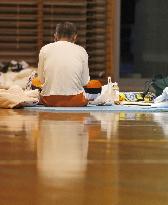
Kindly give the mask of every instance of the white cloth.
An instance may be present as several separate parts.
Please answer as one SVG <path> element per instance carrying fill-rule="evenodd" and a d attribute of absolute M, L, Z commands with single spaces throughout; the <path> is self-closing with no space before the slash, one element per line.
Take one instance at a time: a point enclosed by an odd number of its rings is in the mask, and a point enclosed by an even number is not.
<path fill-rule="evenodd" d="M 25 91 L 20 87 L 16 85 L 11 87 L 7 90 L 3 89 L 0 89 L 0 108 L 13 108 L 18 107 L 31 106 L 36 105 L 39 101 L 39 94 L 38 90 L 35 90 Z"/>
<path fill-rule="evenodd" d="M 166 87 L 163 91 L 161 95 L 157 97 L 154 101 L 154 103 L 158 103 L 166 101 L 168 101 L 168 87 Z"/>
<path fill-rule="evenodd" d="M 89 75 L 88 60 L 88 54 L 84 48 L 73 43 L 66 41 L 59 41 L 52 43 L 48 44 L 40 49 L 38 68 L 38 75 L 42 83 L 44 83 L 41 94 L 44 96 L 57 95 L 75 95 L 80 93 L 84 91 L 83 87 L 88 83 L 90 79 Z"/>
<path fill-rule="evenodd" d="M 161 95 L 154 99 L 154 103 L 150 106 L 153 107 L 164 108 L 168 108 L 168 87 L 166 87 L 163 91 Z"/>

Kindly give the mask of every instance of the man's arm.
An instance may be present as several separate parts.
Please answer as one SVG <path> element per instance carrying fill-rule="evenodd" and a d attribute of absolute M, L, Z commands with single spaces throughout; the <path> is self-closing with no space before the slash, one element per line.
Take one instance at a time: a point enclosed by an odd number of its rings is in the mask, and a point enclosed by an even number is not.
<path fill-rule="evenodd" d="M 42 49 L 41 48 L 39 55 L 38 70 L 38 76 L 41 83 L 44 84 L 45 80 L 44 75 L 44 53 Z"/>
<path fill-rule="evenodd" d="M 82 79 L 82 86 L 86 86 L 88 83 L 90 79 L 89 71 L 88 62 L 88 55 L 86 51 L 85 53 L 83 62 L 83 66 Z"/>

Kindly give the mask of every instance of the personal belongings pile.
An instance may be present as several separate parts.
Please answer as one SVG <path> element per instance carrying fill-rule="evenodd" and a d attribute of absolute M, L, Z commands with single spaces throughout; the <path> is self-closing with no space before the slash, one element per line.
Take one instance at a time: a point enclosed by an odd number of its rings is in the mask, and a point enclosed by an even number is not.
<path fill-rule="evenodd" d="M 162 94 L 163 90 L 167 87 L 168 87 L 168 76 L 165 76 L 165 77 L 162 75 L 157 75 L 152 79 L 150 80 L 145 83 L 145 89 L 143 93 L 144 93 L 145 96 L 152 88 L 156 96 L 158 96 Z"/>
<path fill-rule="evenodd" d="M 30 90 L 26 89 L 28 82 L 29 77 L 32 75 L 33 68 L 30 67 L 29 64 L 24 61 L 20 61 L 18 62 L 13 60 L 8 63 L 0 63 L 0 107 L 3 108 L 18 108 L 26 106 L 32 106 L 38 104 L 39 100 L 39 91 L 37 90 Z"/>
<path fill-rule="evenodd" d="M 102 85 L 101 94 L 94 99 L 94 100 L 89 102 L 90 104 L 95 105 L 112 105 L 116 104 L 131 105 L 151 105 L 156 97 L 154 93 L 152 92 L 148 92 L 144 94 L 143 92 L 119 92 L 119 90 L 118 83 L 112 83 L 111 81 L 111 77 L 108 77 L 108 84 L 103 86 Z"/>
<path fill-rule="evenodd" d="M 151 92 L 148 92 L 144 97 L 144 93 L 142 92 L 120 92 L 120 100 L 121 104 L 128 104 L 126 105 L 130 104 L 130 105 L 132 104 L 147 105 L 148 102 L 148 106 L 150 103 L 153 103 L 155 98 L 156 98 L 155 94 Z"/>
<path fill-rule="evenodd" d="M 33 70 L 33 68 L 28 65 L 25 61 L 16 62 L 18 61 L 9 61 L 11 62 L 4 64 L 6 63 L 0 63 L 0 88 L 5 89 L 9 89 L 11 86 L 18 85 L 22 88 L 25 89 L 28 79 L 31 74 Z"/>
<path fill-rule="evenodd" d="M 39 100 L 39 94 L 38 90 L 23 90 L 21 87 L 17 86 L 13 86 L 8 89 L 9 90 L 4 89 L 0 89 L 0 107 L 3 108 L 18 108 L 28 106 L 32 106 L 38 104 Z"/>

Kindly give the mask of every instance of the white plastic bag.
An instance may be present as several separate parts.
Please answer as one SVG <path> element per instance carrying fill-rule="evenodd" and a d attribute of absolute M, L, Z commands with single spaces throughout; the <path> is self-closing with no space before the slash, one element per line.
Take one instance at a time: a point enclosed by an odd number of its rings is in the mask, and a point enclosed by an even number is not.
<path fill-rule="evenodd" d="M 99 105 L 112 105 L 114 104 L 115 96 L 115 92 L 113 88 L 113 83 L 111 81 L 111 77 L 108 77 L 108 84 L 103 86 L 102 87 L 101 95 L 96 98 L 95 100 L 90 102 L 90 104 Z"/>

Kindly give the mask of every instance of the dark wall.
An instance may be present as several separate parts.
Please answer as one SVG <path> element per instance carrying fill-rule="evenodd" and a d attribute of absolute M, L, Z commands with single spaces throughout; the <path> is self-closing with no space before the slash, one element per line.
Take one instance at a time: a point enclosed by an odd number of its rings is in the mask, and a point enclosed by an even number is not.
<path fill-rule="evenodd" d="M 137 74 L 142 77 L 152 77 L 160 73 L 167 75 L 168 73 L 168 0 L 122 0 L 121 15 L 121 57 L 120 55 L 121 64 L 120 68 L 121 70 L 120 74 L 126 77 L 131 76 Z"/>

